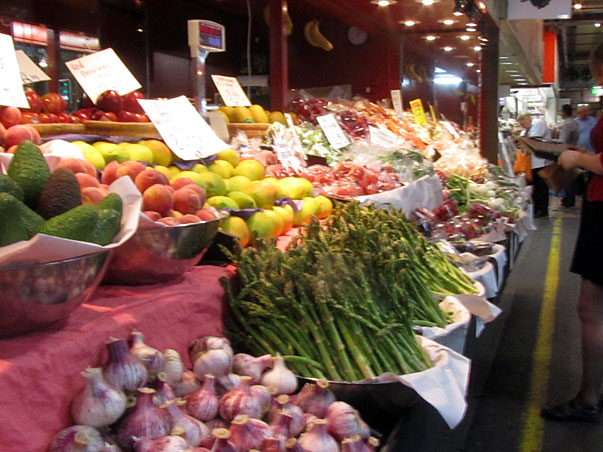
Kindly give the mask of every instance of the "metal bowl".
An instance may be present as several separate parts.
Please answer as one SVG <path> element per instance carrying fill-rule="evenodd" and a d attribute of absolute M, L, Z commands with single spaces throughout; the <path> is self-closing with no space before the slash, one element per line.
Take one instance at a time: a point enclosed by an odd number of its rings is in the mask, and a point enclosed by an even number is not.
<path fill-rule="evenodd" d="M 45 263 L 25 263 L 0 267 L 0 337 L 9 337 L 28 332 L 66 318 L 74 310 L 88 299 L 103 277 L 110 251 L 100 251 L 100 252 L 63 260 Z"/>
<path fill-rule="evenodd" d="M 105 282 L 112 284 L 139 285 L 170 281 L 184 274 L 198 263 L 213 240 L 223 219 L 228 214 L 220 212 L 217 219 L 198 223 L 194 223 L 171 226 L 157 225 L 141 228 L 124 244 L 115 250 L 105 276 Z"/>

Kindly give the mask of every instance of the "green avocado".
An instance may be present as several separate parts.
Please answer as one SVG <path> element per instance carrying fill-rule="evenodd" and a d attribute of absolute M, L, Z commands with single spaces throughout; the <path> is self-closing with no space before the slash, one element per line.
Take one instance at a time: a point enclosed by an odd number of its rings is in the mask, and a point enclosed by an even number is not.
<path fill-rule="evenodd" d="M 123 203 L 121 198 L 118 194 L 114 193 L 110 193 L 106 197 L 97 204 L 97 208 L 102 209 L 112 209 L 119 213 L 121 217 L 123 210 Z"/>
<path fill-rule="evenodd" d="M 97 206 L 84 205 L 80 205 L 64 213 L 47 220 L 42 226 L 39 232 L 49 235 L 74 240 L 91 242 L 99 217 Z"/>
<path fill-rule="evenodd" d="M 98 210 L 98 221 L 94 230 L 90 242 L 103 246 L 109 244 L 120 229 L 121 214 L 113 209 L 107 208 Z"/>
<path fill-rule="evenodd" d="M 73 208 L 82 204 L 82 200 L 80 188 L 78 181 L 74 173 L 69 168 L 59 168 L 52 173 L 45 185 L 39 200 L 37 211 L 44 219 L 49 219 L 66 212 Z"/>
<path fill-rule="evenodd" d="M 28 240 L 36 234 L 44 222 L 44 219 L 18 199 L 12 195 L 7 193 L 0 193 L 0 246 L 5 246 L 23 240 Z"/>
<path fill-rule="evenodd" d="M 4 174 L 0 173 L 0 193 L 7 193 L 12 195 L 19 200 L 23 202 L 24 196 L 23 191 L 11 178 Z"/>
<path fill-rule="evenodd" d="M 32 209 L 36 209 L 38 204 L 39 199 L 46 183 L 50 176 L 50 171 L 44 157 L 38 147 L 32 141 L 26 140 L 19 144 L 12 159 L 7 171 L 8 176 L 23 190 L 25 203 Z"/>

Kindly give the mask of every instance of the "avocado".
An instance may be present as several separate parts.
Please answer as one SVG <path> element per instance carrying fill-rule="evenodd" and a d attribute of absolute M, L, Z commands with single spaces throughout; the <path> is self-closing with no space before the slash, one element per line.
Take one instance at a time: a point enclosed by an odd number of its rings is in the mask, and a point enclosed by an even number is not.
<path fill-rule="evenodd" d="M 19 144 L 12 159 L 7 172 L 8 176 L 20 186 L 24 193 L 24 201 L 31 209 L 36 209 L 39 198 L 50 175 L 50 171 L 46 162 L 39 148 L 31 140 L 25 140 Z"/>
<path fill-rule="evenodd" d="M 106 197 L 97 204 L 97 208 L 102 209 L 109 208 L 107 209 L 112 209 L 116 211 L 120 214 L 120 218 L 123 213 L 123 203 L 121 197 L 116 193 L 110 193 Z"/>
<path fill-rule="evenodd" d="M 90 242 L 98 220 L 98 210 L 96 206 L 84 205 L 80 205 L 64 213 L 47 220 L 42 226 L 39 232 L 49 235 L 69 239 Z"/>
<path fill-rule="evenodd" d="M 94 230 L 90 242 L 103 246 L 109 244 L 120 229 L 121 216 L 122 215 L 115 210 L 108 208 L 98 210 L 98 221 Z"/>
<path fill-rule="evenodd" d="M 19 200 L 23 202 L 24 195 L 22 190 L 11 178 L 4 174 L 0 173 L 0 193 L 7 193 L 12 195 Z"/>
<path fill-rule="evenodd" d="M 0 193 L 0 246 L 5 246 L 23 240 L 28 240 L 36 234 L 44 222 L 43 218 L 29 208 L 22 202 L 14 196 L 7 193 Z"/>
<path fill-rule="evenodd" d="M 46 220 L 66 212 L 73 208 L 82 204 L 82 200 L 80 188 L 77 178 L 71 169 L 65 168 L 59 168 L 52 172 L 51 176 L 46 183 L 42 192 L 38 203 L 37 212 Z"/>

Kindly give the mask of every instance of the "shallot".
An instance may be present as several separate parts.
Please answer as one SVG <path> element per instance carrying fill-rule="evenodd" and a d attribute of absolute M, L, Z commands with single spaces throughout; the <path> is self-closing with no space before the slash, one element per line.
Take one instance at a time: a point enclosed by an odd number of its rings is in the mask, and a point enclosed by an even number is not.
<path fill-rule="evenodd" d="M 128 342 L 130 346 L 130 353 L 140 360 L 147 369 L 150 379 L 154 379 L 157 374 L 163 370 L 166 362 L 165 358 L 160 351 L 145 344 L 144 339 L 144 335 L 140 331 L 132 330 L 128 337 Z"/>
<path fill-rule="evenodd" d="M 272 357 L 268 354 L 256 357 L 243 353 L 239 353 L 234 355 L 232 367 L 234 372 L 240 375 L 244 375 L 252 377 L 252 384 L 258 384 L 264 371 L 272 365 Z"/>
<path fill-rule="evenodd" d="M 103 369 L 103 374 L 107 382 L 117 388 L 123 391 L 133 391 L 145 385 L 147 380 L 147 369 L 137 358 L 129 353 L 126 340 L 114 339 L 107 344 L 109 354 L 109 358 Z"/>
<path fill-rule="evenodd" d="M 170 419 L 168 413 L 163 409 L 154 405 L 153 400 L 154 390 L 147 388 L 140 388 L 138 391 L 138 396 L 136 404 L 130 412 L 126 414 L 120 423 L 118 429 L 117 440 L 119 445 L 127 449 L 131 449 L 134 443 L 134 438 L 142 438 L 157 439 L 166 436 L 170 433 Z"/>
<path fill-rule="evenodd" d="M 126 407 L 126 398 L 123 392 L 110 385 L 104 380 L 101 368 L 89 368 L 80 374 L 86 379 L 85 387 L 74 399 L 71 406 L 71 413 L 75 423 L 97 428 L 107 426 L 113 423 L 119 419 L 125 411 Z"/>
<path fill-rule="evenodd" d="M 314 385 L 305 385 L 297 395 L 296 399 L 296 403 L 305 413 L 309 413 L 320 418 L 324 417 L 328 408 L 336 399 L 334 394 L 329 388 L 329 384 L 327 380 L 323 379 L 319 379 Z"/>
<path fill-rule="evenodd" d="M 82 425 L 73 425 L 58 432 L 54 437 L 50 445 L 49 452 L 96 452 L 100 451 L 104 444 L 98 431 L 91 427 Z"/>
<path fill-rule="evenodd" d="M 212 375 L 205 375 L 203 384 L 201 388 L 186 397 L 187 404 L 186 407 L 188 414 L 202 421 L 208 421 L 215 418 L 218 413 L 219 400 L 215 391 L 215 377 Z"/>
<path fill-rule="evenodd" d="M 234 418 L 229 428 L 230 434 L 230 441 L 235 447 L 238 452 L 246 452 L 250 449 L 257 449 L 261 448 L 264 439 L 271 437 L 271 428 L 264 422 L 258 419 L 249 418 L 247 415 L 239 415 Z"/>
<path fill-rule="evenodd" d="M 210 434 L 209 429 L 200 421 L 191 416 L 187 415 L 184 409 L 186 402 L 180 399 L 167 402 L 164 406 L 170 417 L 173 435 L 176 428 L 182 429 L 184 433 L 182 435 L 191 446 L 200 446 L 202 439 Z"/>
<path fill-rule="evenodd" d="M 291 402 L 290 396 L 284 394 L 277 396 L 275 405 L 270 410 L 268 417 L 268 422 L 272 425 L 280 411 L 287 413 L 292 417 L 290 428 L 291 437 L 296 437 L 304 431 L 306 425 L 306 421 L 302 409 Z"/>
<path fill-rule="evenodd" d="M 277 394 L 290 394 L 296 391 L 297 387 L 297 378 L 293 372 L 287 368 L 282 357 L 278 356 L 273 357 L 273 364 L 272 369 L 264 374 L 261 379 L 261 383 L 265 386 L 274 386 L 277 390 Z"/>
<path fill-rule="evenodd" d="M 231 422 L 237 414 L 244 414 L 254 418 L 260 418 L 262 413 L 259 399 L 252 394 L 250 390 L 250 386 L 251 378 L 246 376 L 241 377 L 239 386 L 233 390 L 225 394 L 219 401 L 219 413 L 221 418 Z"/>
<path fill-rule="evenodd" d="M 312 424 L 308 431 L 300 436 L 299 443 L 302 448 L 308 452 L 339 452 L 339 447 L 337 441 L 328 434 L 326 421 L 323 419 L 317 419 Z"/>

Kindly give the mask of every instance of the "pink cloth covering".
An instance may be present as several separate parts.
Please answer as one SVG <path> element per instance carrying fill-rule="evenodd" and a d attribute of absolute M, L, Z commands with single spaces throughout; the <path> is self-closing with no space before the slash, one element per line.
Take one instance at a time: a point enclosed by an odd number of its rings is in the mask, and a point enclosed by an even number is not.
<path fill-rule="evenodd" d="M 232 278 L 233 272 L 225 267 L 199 266 L 188 272 L 183 278 L 171 283 L 136 287 L 116 286 L 100 286 L 89 302 L 75 310 L 63 326 L 9 339 L 0 339 L 0 452 L 46 452 L 53 436 L 59 430 L 72 424 L 69 408 L 71 400 L 83 387 L 83 380 L 79 373 L 87 367 L 98 367 L 106 361 L 105 343 L 112 337 L 125 338 L 131 329 L 136 328 L 144 333 L 146 343 L 161 350 L 172 348 L 180 353 L 186 365 L 190 369 L 187 348 L 192 339 L 206 335 L 221 335 L 223 329 L 222 316 L 225 306 L 224 291 L 218 280 L 223 276 Z"/>

